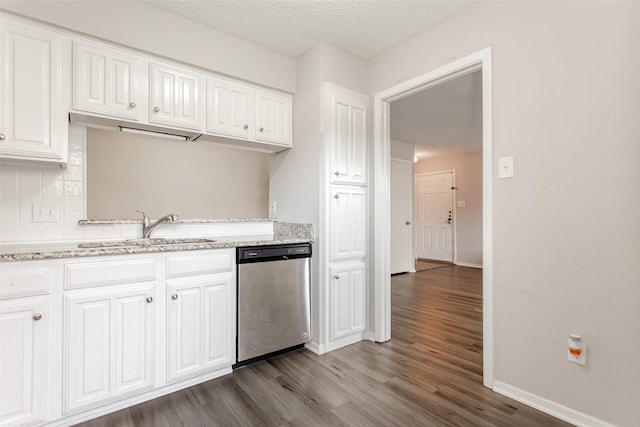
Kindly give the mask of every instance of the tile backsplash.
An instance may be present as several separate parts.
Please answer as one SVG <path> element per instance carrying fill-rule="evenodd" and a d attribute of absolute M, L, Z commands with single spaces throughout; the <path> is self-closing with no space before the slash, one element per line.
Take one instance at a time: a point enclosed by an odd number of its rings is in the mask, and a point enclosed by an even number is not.
<path fill-rule="evenodd" d="M 69 125 L 69 152 L 68 165 L 66 169 L 56 165 L 49 165 L 1 162 L 0 167 L 0 243 L 7 244 L 49 241 L 82 240 L 86 238 L 87 230 L 78 225 L 78 220 L 85 218 L 86 202 L 85 191 L 86 153 L 86 127 Z M 41 223 L 33 221 L 34 203 L 52 203 L 58 206 L 58 221 Z"/>

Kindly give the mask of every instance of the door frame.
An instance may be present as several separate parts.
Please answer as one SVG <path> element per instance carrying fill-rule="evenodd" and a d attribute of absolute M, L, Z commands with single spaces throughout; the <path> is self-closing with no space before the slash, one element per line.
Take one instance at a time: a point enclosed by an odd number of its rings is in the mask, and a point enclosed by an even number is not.
<path fill-rule="evenodd" d="M 410 258 L 409 263 L 409 273 L 415 273 L 415 261 L 416 257 L 415 248 L 415 228 L 414 224 L 415 218 L 415 176 L 414 169 L 412 161 L 395 157 L 391 157 L 390 161 L 407 164 L 411 166 L 411 180 L 410 187 L 413 189 L 409 202 L 410 219 L 411 225 L 410 239 L 409 246 L 410 244 L 409 253 Z"/>
<path fill-rule="evenodd" d="M 376 171 L 372 180 L 373 194 L 371 254 L 374 265 L 372 269 L 373 300 L 371 308 L 374 312 L 372 329 L 375 340 L 381 342 L 391 340 L 390 236 L 390 103 L 479 69 L 482 73 L 483 175 L 483 385 L 493 389 L 494 377 L 493 274 L 494 267 L 493 248 L 493 149 L 492 126 L 492 75 L 491 46 L 482 50 L 457 60 L 382 91 L 374 95 L 374 141 L 372 170 Z"/>
<path fill-rule="evenodd" d="M 425 176 L 443 174 L 448 173 L 452 173 L 452 189 L 450 190 L 452 193 L 452 216 L 453 220 L 452 227 L 452 263 L 457 265 L 457 226 L 456 195 L 455 189 L 456 187 L 456 169 L 448 169 L 444 170 L 414 174 L 414 194 L 416 210 L 418 205 L 418 191 L 417 184 L 419 176 Z M 417 219 L 414 223 L 414 230 L 415 234 L 414 238 L 414 242 L 417 242 Z M 417 218 L 417 211 L 414 212 L 414 217 Z M 416 257 L 417 259 L 417 249 L 415 249 Z"/>

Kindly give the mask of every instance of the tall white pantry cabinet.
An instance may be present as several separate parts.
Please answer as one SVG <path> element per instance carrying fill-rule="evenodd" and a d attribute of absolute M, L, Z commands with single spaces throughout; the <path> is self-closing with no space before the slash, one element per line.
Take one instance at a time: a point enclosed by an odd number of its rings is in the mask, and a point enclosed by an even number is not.
<path fill-rule="evenodd" d="M 367 234 L 369 213 L 367 154 L 367 121 L 369 101 L 367 96 L 329 83 L 324 83 L 324 131 L 325 161 L 322 197 L 325 201 L 325 260 L 324 283 L 326 307 L 325 316 L 325 352 L 362 340 L 366 329 L 368 285 L 367 274 L 368 249 Z"/>

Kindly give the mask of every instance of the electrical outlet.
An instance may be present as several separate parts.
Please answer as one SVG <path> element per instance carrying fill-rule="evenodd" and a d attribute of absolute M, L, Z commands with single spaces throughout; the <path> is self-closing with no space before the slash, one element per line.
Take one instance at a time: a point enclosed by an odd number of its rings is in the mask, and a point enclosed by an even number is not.
<path fill-rule="evenodd" d="M 574 355 L 568 350 L 567 351 L 567 355 L 568 361 L 584 366 L 586 365 L 587 346 L 585 343 L 581 343 L 581 352 L 578 356 Z"/>
<path fill-rule="evenodd" d="M 58 211 L 59 207 L 57 203 L 49 202 L 33 202 L 32 223 L 54 223 L 59 222 Z"/>

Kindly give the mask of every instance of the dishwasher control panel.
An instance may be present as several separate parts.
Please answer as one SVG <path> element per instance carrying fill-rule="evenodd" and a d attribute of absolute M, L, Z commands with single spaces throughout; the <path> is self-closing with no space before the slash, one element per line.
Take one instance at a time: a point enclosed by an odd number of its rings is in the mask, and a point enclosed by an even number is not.
<path fill-rule="evenodd" d="M 253 262 L 262 262 L 276 260 L 283 260 L 310 257 L 311 255 L 311 244 L 307 243 L 303 244 L 279 245 L 276 246 L 240 247 L 237 250 L 237 261 L 239 264 Z"/>

